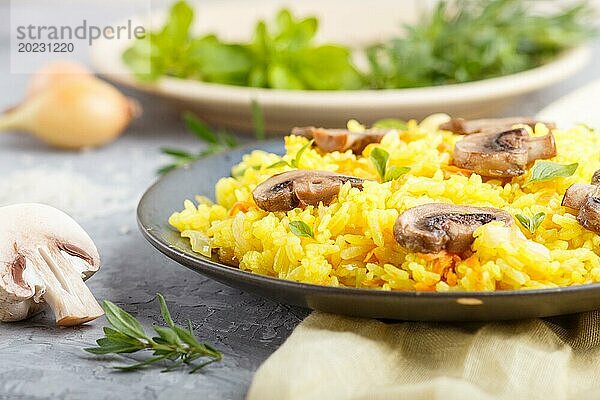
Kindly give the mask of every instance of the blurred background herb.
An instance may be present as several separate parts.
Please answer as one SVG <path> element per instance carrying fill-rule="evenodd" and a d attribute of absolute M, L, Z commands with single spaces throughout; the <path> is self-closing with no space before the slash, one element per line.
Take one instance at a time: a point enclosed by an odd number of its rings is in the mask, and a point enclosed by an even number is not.
<path fill-rule="evenodd" d="M 534 11 L 541 5 L 552 5 L 552 0 L 441 0 L 433 9 L 425 12 L 417 23 L 404 26 L 398 36 L 382 43 L 377 43 L 364 50 L 368 60 L 368 68 L 361 72 L 352 64 L 352 49 L 340 44 L 315 44 L 319 22 L 316 17 L 296 18 L 286 9 L 281 9 L 272 22 L 258 21 L 248 42 L 226 43 L 213 34 L 197 37 L 192 32 L 195 11 L 186 1 L 174 3 L 163 27 L 134 43 L 123 55 L 123 60 L 140 80 L 153 81 L 164 75 L 231 85 L 283 89 L 310 90 L 346 90 L 366 88 L 380 89 L 420 87 L 465 82 L 506 75 L 536 67 L 556 57 L 561 51 L 578 45 L 595 34 L 595 15 L 592 7 L 583 2 L 552 13 L 538 13 Z M 148 57 L 151 61 L 151 73 L 142 73 Z"/>
<path fill-rule="evenodd" d="M 281 89 L 333 90 L 356 89 L 363 86 L 363 80 L 351 62 L 351 51 L 344 46 L 327 44 L 315 45 L 314 38 L 319 25 L 315 17 L 297 19 L 286 9 L 279 10 L 273 23 L 257 21 L 251 40 L 245 43 L 225 43 L 214 34 L 195 38 L 191 31 L 194 14 L 192 7 L 183 0 L 173 5 L 162 29 L 151 33 L 146 38 L 138 40 L 123 55 L 124 61 L 139 79 L 151 81 L 165 75 L 181 78 L 191 78 L 209 82 L 235 85 Z M 151 73 L 142 72 L 149 57 L 151 65 Z"/>
<path fill-rule="evenodd" d="M 216 130 L 210 127 L 200 119 L 190 112 L 184 112 L 182 116 L 184 123 L 191 133 L 206 145 L 201 151 L 194 152 L 187 149 L 173 148 L 170 147 L 161 149 L 161 153 L 171 157 L 172 161 L 159 169 L 157 172 L 163 174 L 184 166 L 190 163 L 208 156 L 220 153 L 228 149 L 232 149 L 239 146 L 238 138 L 230 132 L 223 130 Z M 251 104 L 253 127 L 254 134 L 257 140 L 264 140 L 266 136 L 265 129 L 264 115 L 262 109 L 257 101 L 253 100 Z"/>
<path fill-rule="evenodd" d="M 371 68 L 369 76 L 371 88 L 408 88 L 466 82 L 510 74 L 536 67 L 548 61 L 567 48 L 580 44 L 595 33 L 593 9 L 584 2 L 553 14 L 537 14 L 532 10 L 534 4 L 550 3 L 547 1 L 509 0 L 492 0 L 474 1 L 445 0 L 439 2 L 432 13 L 423 15 L 418 24 L 403 27 L 405 35 L 369 48 L 367 54 Z"/>

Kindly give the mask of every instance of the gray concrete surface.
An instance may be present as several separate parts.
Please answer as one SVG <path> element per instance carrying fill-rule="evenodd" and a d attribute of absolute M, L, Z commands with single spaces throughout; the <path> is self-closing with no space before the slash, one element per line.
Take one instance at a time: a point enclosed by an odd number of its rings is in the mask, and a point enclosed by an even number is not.
<path fill-rule="evenodd" d="M 97 358 L 83 353 L 82 348 L 91 345 L 101 334 L 104 318 L 84 327 L 63 329 L 53 326 L 52 314 L 44 313 L 26 322 L 0 325 L 0 399 L 240 399 L 244 396 L 254 371 L 285 339 L 306 314 L 306 310 L 275 303 L 222 285 L 187 270 L 159 254 L 144 241 L 136 229 L 133 205 L 142 192 L 156 178 L 155 169 L 165 161 L 160 157 L 158 149 L 163 145 L 199 146 L 184 129 L 177 114 L 162 100 L 128 92 L 140 100 L 145 110 L 145 116 L 134 123 L 129 132 L 114 144 L 98 150 L 81 153 L 61 152 L 49 149 L 28 137 L 9 134 L 0 136 L 0 177 L 36 164 L 56 168 L 69 164 L 74 170 L 87 175 L 99 183 L 127 190 L 132 206 L 121 212 L 99 219 L 84 221 L 83 225 L 95 239 L 103 259 L 103 268 L 88 284 L 98 299 L 110 299 L 135 315 L 149 328 L 161 319 L 153 296 L 158 292 L 163 293 L 169 302 L 176 320 L 181 323 L 190 317 L 196 334 L 202 339 L 215 344 L 225 355 L 223 362 L 209 367 L 205 372 L 194 375 L 178 372 L 165 374 L 154 368 L 135 373 L 119 373 L 111 369 L 121 360 L 111 357 Z M 600 77 L 600 44 L 594 47 L 594 62 L 576 77 L 557 86 L 525 98 L 503 114 L 534 114 L 545 105 L 593 78 Z M 10 75 L 8 65 L 9 48 L 6 24 L 0 29 L 0 110 L 16 103 L 23 94 L 28 76 Z M 0 6 L 0 22 L 5 22 L 8 6 L 5 1 Z"/>

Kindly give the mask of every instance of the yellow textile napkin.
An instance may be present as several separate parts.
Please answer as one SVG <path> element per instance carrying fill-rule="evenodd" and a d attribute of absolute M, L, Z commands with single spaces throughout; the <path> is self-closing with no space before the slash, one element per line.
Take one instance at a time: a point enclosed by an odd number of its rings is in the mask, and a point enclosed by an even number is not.
<path fill-rule="evenodd" d="M 511 322 L 483 323 L 426 323 L 404 322 L 389 324 L 375 320 L 351 318 L 315 312 L 300 324 L 288 339 L 257 371 L 247 396 L 247 400 L 338 399 L 549 399 L 600 399 L 600 312 L 595 312 L 562 317 Z"/>

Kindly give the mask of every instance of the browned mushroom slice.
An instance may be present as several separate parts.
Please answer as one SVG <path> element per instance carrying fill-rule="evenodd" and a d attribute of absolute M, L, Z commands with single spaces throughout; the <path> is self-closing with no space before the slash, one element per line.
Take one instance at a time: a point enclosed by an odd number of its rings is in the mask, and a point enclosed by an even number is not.
<path fill-rule="evenodd" d="M 534 163 L 537 159 L 548 159 L 557 156 L 556 147 L 554 136 L 551 132 L 546 135 L 542 136 L 527 136 L 525 143 L 527 144 L 528 156 L 528 163 L 530 164 Z"/>
<path fill-rule="evenodd" d="M 592 196 L 588 197 L 587 201 L 579 211 L 577 219 L 582 226 L 591 231 L 600 235 L 600 186 Z"/>
<path fill-rule="evenodd" d="M 590 185 L 584 184 L 572 184 L 567 190 L 563 198 L 562 205 L 573 209 L 578 210 L 577 220 L 585 228 L 594 232 L 600 234 L 600 169 L 594 173 Z"/>
<path fill-rule="evenodd" d="M 592 185 L 600 185 L 600 169 L 593 174 L 591 181 Z"/>
<path fill-rule="evenodd" d="M 562 201 L 563 206 L 578 210 L 584 205 L 589 197 L 593 195 L 596 190 L 596 185 L 580 184 L 572 184 L 566 191 Z"/>
<path fill-rule="evenodd" d="M 511 215 L 499 209 L 463 206 L 439 203 L 431 203 L 412 208 L 399 215 L 394 227 L 394 235 L 397 242 L 412 252 L 436 253 L 445 250 L 454 253 L 463 253 L 469 249 L 474 240 L 473 233 L 478 227 L 494 221 L 501 221 L 508 227 L 514 222 Z"/>
<path fill-rule="evenodd" d="M 471 170 L 482 176 L 491 177 L 512 177 L 524 174 L 526 166 L 536 160 L 550 158 L 556 155 L 556 149 L 552 133 L 538 137 L 529 136 L 525 129 L 515 129 L 498 133 L 480 133 L 469 135 L 456 143 L 453 155 L 455 166 Z"/>
<path fill-rule="evenodd" d="M 349 150 L 356 154 L 362 153 L 366 146 L 372 143 L 380 143 L 382 139 L 390 130 L 377 129 L 367 130 L 363 132 L 353 132 L 343 129 L 328 129 L 312 127 L 297 127 L 292 130 L 292 134 L 314 139 L 316 146 L 323 151 L 328 152 L 338 151 L 343 152 Z"/>
<path fill-rule="evenodd" d="M 451 131 L 455 133 L 462 134 L 487 133 L 494 133 L 511 129 L 515 125 L 522 124 L 534 128 L 537 123 L 543 123 L 550 129 L 555 129 L 556 125 L 553 123 L 540 121 L 530 117 L 511 117 L 509 118 L 486 119 L 466 120 L 462 118 L 454 118 L 440 125 L 439 129 Z"/>
<path fill-rule="evenodd" d="M 295 170 L 275 175 L 256 187 L 253 192 L 253 197 L 258 207 L 266 211 L 287 211 L 297 208 L 304 208 L 309 205 L 316 206 L 320 203 L 329 204 L 339 193 L 341 186 L 348 181 L 354 187 L 362 189 L 363 179 L 329 172 L 312 170 Z"/>

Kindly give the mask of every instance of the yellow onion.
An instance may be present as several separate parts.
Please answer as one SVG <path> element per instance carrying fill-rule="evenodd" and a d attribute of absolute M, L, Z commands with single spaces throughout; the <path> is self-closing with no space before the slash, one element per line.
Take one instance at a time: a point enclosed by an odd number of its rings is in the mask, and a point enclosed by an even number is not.
<path fill-rule="evenodd" d="M 35 73 L 29 82 L 27 89 L 27 97 L 32 97 L 46 90 L 51 86 L 57 84 L 62 84 L 69 80 L 76 79 L 94 79 L 93 73 L 88 68 L 81 64 L 73 61 L 62 60 L 49 63 L 44 66 Z"/>
<path fill-rule="evenodd" d="M 126 97 L 110 84 L 95 78 L 67 79 L 58 84 L 47 85 L 44 89 L 27 98 L 25 102 L 7 111 L 4 115 L 0 116 L 0 131 L 20 131 L 29 133 L 53 146 L 66 149 L 78 149 L 99 146 L 107 143 L 118 137 L 125 129 L 137 114 L 138 110 L 137 104 Z"/>

